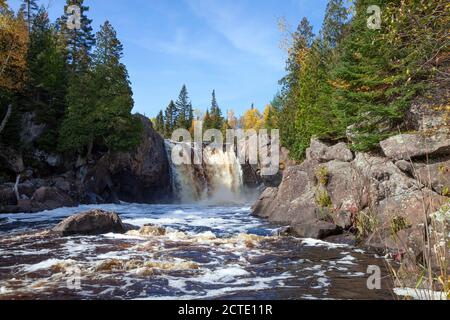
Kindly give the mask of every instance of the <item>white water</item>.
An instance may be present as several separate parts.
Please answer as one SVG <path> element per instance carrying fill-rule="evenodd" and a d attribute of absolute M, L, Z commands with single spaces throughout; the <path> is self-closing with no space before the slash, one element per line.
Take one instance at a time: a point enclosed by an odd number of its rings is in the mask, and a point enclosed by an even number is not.
<path fill-rule="evenodd" d="M 242 194 L 243 188 L 243 176 L 242 169 L 237 156 L 234 151 L 226 151 L 184 143 L 175 143 L 170 141 L 166 141 L 166 148 L 168 156 L 170 162 L 172 186 L 174 192 L 178 198 L 182 203 L 203 202 L 208 202 L 218 204 L 242 202 L 243 198 Z M 175 164 L 172 160 L 172 151 L 176 145 L 181 147 L 184 154 L 192 159 L 193 164 Z"/>

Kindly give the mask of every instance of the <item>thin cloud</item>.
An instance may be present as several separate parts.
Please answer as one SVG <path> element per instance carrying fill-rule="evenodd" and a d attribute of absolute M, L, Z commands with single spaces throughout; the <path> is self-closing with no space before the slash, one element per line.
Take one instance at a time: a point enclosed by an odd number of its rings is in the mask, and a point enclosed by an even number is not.
<path fill-rule="evenodd" d="M 283 59 L 282 54 L 277 48 L 277 43 L 278 35 L 275 21 L 264 21 L 256 19 L 254 13 L 250 12 L 246 12 L 244 6 L 240 5 L 238 1 L 229 2 L 213 0 L 185 0 L 192 12 L 206 21 L 208 25 L 221 35 L 236 49 L 259 59 L 264 63 L 269 65 L 277 69 L 283 69 Z"/>

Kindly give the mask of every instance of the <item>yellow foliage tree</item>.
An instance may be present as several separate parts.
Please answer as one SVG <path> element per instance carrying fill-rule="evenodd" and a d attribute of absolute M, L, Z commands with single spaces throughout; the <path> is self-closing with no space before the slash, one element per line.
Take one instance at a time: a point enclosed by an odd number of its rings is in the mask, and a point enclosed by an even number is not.
<path fill-rule="evenodd" d="M 276 109 L 271 105 L 270 104 L 265 107 L 262 118 L 263 122 L 263 127 L 266 129 L 278 129 L 278 117 Z"/>
<path fill-rule="evenodd" d="M 258 131 L 263 128 L 264 128 L 264 121 L 260 113 L 257 109 L 253 108 L 245 112 L 241 120 L 241 125 L 244 130 L 249 130 L 253 129 L 257 131 Z"/>
<path fill-rule="evenodd" d="M 24 84 L 26 71 L 26 59 L 28 44 L 28 31 L 26 23 L 22 15 L 15 17 L 11 11 L 8 8 L 5 1 L 0 2 L 0 89 L 12 91 L 20 90 Z"/>

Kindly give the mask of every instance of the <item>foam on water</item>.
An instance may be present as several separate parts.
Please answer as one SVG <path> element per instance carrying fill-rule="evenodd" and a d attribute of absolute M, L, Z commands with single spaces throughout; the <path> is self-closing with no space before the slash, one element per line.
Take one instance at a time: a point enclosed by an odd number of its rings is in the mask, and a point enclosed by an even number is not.
<path fill-rule="evenodd" d="M 296 298 L 309 297 L 330 298 L 331 290 L 341 284 L 333 279 L 342 279 L 365 286 L 365 256 L 350 246 L 330 244 L 322 241 L 308 239 L 304 240 L 274 236 L 279 228 L 252 216 L 248 205 L 211 206 L 207 205 L 153 205 L 122 204 L 102 206 L 84 206 L 77 208 L 64 208 L 35 215 L 22 214 L 8 217 L 0 226 L 0 299 L 22 297 L 35 298 L 76 296 L 85 299 L 164 299 L 249 298 Z M 112 233 L 99 236 L 59 238 L 44 231 L 68 216 L 88 209 L 103 209 L 118 212 L 124 222 L 140 227 L 150 224 L 144 232 L 134 231 L 121 235 Z M 81 290 L 67 289 L 67 279 L 73 266 L 80 270 Z"/>

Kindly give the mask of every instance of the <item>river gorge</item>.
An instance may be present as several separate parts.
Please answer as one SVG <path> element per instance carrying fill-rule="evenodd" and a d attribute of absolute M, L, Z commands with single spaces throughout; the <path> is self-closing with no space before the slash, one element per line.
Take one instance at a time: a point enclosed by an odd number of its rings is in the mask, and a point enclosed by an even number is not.
<path fill-rule="evenodd" d="M 283 226 L 273 224 L 252 215 L 251 206 L 257 194 L 244 192 L 242 171 L 234 153 L 205 153 L 203 166 L 171 166 L 171 180 L 178 197 L 177 203 L 154 205 L 129 203 L 81 206 L 34 213 L 5 214 L 0 217 L 0 299 L 393 299 L 392 293 L 388 288 L 389 278 L 384 259 L 347 244 L 336 244 L 310 239 L 302 239 L 282 235 Z M 132 230 L 124 234 L 109 233 L 104 235 L 63 237 L 47 232 L 62 220 L 74 214 L 93 209 L 99 209 L 117 212 L 125 224 L 133 226 Z M 379 266 L 383 276 L 382 289 L 368 290 L 368 266 Z M 171 143 L 165 143 L 170 155 Z"/>

